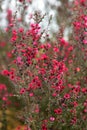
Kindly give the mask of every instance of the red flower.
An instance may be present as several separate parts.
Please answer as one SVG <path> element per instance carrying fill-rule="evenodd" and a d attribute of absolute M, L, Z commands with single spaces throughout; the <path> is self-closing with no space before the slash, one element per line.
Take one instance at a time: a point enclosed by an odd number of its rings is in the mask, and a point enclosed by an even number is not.
<path fill-rule="evenodd" d="M 87 88 L 82 88 L 82 92 L 86 94 L 87 92 Z"/>
<path fill-rule="evenodd" d="M 9 76 L 9 71 L 7 70 L 3 70 L 2 73 L 3 75 L 8 76 Z"/>
<path fill-rule="evenodd" d="M 64 97 L 65 99 L 69 99 L 70 98 L 70 94 L 65 94 Z"/>
<path fill-rule="evenodd" d="M 76 124 L 77 120 L 77 118 L 75 117 L 71 120 L 71 124 L 74 124 L 72 125 Z"/>
<path fill-rule="evenodd" d="M 43 124 L 42 126 L 42 130 L 47 130 L 46 124 Z"/>
<path fill-rule="evenodd" d="M 59 115 L 62 114 L 62 109 L 60 108 L 56 109 L 55 108 L 54 112 Z"/>
<path fill-rule="evenodd" d="M 78 105 L 79 104 L 75 101 L 71 103 L 74 105 L 72 106 L 77 107 Z"/>
<path fill-rule="evenodd" d="M 25 92 L 25 88 L 21 88 L 20 90 L 20 94 L 24 94 Z"/>

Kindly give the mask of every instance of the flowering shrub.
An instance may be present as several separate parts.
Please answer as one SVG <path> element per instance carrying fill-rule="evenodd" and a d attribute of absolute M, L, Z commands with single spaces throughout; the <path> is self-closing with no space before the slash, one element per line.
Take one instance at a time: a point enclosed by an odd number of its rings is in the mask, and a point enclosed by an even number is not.
<path fill-rule="evenodd" d="M 7 76 L 11 80 L 14 85 L 15 89 L 14 95 L 20 98 L 23 103 L 24 107 L 23 106 L 20 119 L 27 125 L 26 130 L 82 130 L 86 130 L 87 128 L 87 89 L 87 71 L 86 73 L 87 67 L 87 16 L 85 12 L 87 4 L 85 0 L 75 0 L 74 3 L 73 11 L 76 15 L 73 15 L 72 29 L 73 33 L 72 38 L 70 42 L 66 41 L 63 37 L 63 28 L 60 29 L 58 36 L 53 43 L 50 39 L 48 42 L 49 35 L 41 29 L 40 23 L 42 20 L 43 16 L 39 16 L 38 13 L 35 16 L 35 23 L 30 23 L 30 27 L 26 31 L 24 27 L 16 27 L 15 22 L 9 19 L 9 25 L 6 31 L 11 34 L 10 40 L 12 49 L 10 53 L 13 59 L 10 64 L 8 70 L 6 69 L 1 72 L 2 75 Z M 42 43 L 41 39 L 45 33 L 45 41 L 46 42 Z M 11 18 L 12 16 L 11 12 L 8 11 L 8 17 Z M 22 0 L 19 2 L 23 2 Z M 21 128 L 16 128 L 19 129 Z"/>
<path fill-rule="evenodd" d="M 3 101 L 7 101 L 8 100 L 8 96 L 7 89 L 6 85 L 2 84 L 0 84 L 0 97 Z"/>

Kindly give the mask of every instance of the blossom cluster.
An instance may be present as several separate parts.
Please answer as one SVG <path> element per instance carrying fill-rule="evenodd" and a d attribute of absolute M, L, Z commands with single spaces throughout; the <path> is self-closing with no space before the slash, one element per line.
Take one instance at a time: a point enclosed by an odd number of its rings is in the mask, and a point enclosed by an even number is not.
<path fill-rule="evenodd" d="M 27 125 L 27 130 L 59 130 L 67 129 L 74 130 L 86 130 L 87 128 L 86 121 L 87 123 L 87 71 L 87 32 L 87 14 L 85 14 L 86 4 L 86 0 L 76 0 L 74 4 L 73 10 L 76 14 L 72 23 L 73 31 L 72 39 L 69 42 L 65 40 L 61 33 L 61 29 L 59 30 L 61 35 L 57 37 L 55 41 L 48 40 L 46 39 L 50 39 L 47 33 L 45 38 L 46 38 L 44 43 L 40 40 L 43 36 L 44 31 L 41 27 L 40 24 L 36 21 L 30 24 L 29 28 L 27 30 L 23 27 L 16 27 L 14 22 L 15 20 L 11 21 L 12 17 L 10 10 L 8 12 L 9 25 L 6 31 L 9 33 L 10 31 L 10 43 L 12 49 L 9 53 L 12 59 L 9 65 L 9 69 L 4 69 L 1 74 L 9 78 L 14 85 L 15 89 L 14 95 L 19 97 L 23 104 L 24 105 L 21 118 Z M 0 93 L 4 88 L 5 92 L 7 90 L 4 85 L 0 85 Z M 6 99 L 6 95 L 3 98 L 4 101 Z M 21 129 L 19 126 L 17 129 Z M 22 0 L 19 2 L 23 2 Z"/>

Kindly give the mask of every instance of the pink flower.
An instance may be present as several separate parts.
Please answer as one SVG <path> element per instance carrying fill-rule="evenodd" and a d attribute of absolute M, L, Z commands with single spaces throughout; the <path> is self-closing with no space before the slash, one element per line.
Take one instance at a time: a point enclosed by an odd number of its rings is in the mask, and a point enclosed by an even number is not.
<path fill-rule="evenodd" d="M 59 52 L 59 48 L 55 47 L 53 48 L 54 52 Z"/>
<path fill-rule="evenodd" d="M 87 21 L 87 16 L 86 17 L 85 15 L 84 20 Z"/>
<path fill-rule="evenodd" d="M 86 108 L 87 106 L 87 102 L 84 102 L 83 106 L 84 105 Z"/>
<path fill-rule="evenodd" d="M 87 108 L 85 108 L 84 111 L 84 113 L 87 113 Z"/>
<path fill-rule="evenodd" d="M 58 96 L 57 95 L 57 93 L 55 92 L 51 95 L 54 97 Z"/>
<path fill-rule="evenodd" d="M 76 124 L 77 120 L 77 118 L 75 117 L 71 120 L 71 124 Z"/>
<path fill-rule="evenodd" d="M 80 68 L 78 66 L 76 69 L 76 72 L 80 72 Z"/>
<path fill-rule="evenodd" d="M 9 71 L 7 70 L 3 70 L 2 73 L 3 75 L 8 76 L 9 75 Z"/>
<path fill-rule="evenodd" d="M 84 23 L 85 27 L 87 27 L 87 22 Z"/>
<path fill-rule="evenodd" d="M 19 55 L 17 58 L 17 63 L 21 65 L 23 65 L 22 59 Z"/>
<path fill-rule="evenodd" d="M 84 6 L 86 1 L 87 0 L 80 0 L 80 3 Z"/>
<path fill-rule="evenodd" d="M 74 107 L 77 107 L 78 105 L 79 104 L 75 101 L 72 103 Z"/>
<path fill-rule="evenodd" d="M 86 44 L 87 44 L 87 40 L 83 40 L 83 43 Z"/>
<path fill-rule="evenodd" d="M 30 93 L 29 96 L 32 97 L 34 96 L 34 93 Z"/>
<path fill-rule="evenodd" d="M 75 30 L 79 30 L 81 27 L 81 23 L 79 22 L 74 22 L 74 27 L 77 29 Z"/>
<path fill-rule="evenodd" d="M 24 94 L 26 90 L 24 89 L 26 88 L 21 88 L 20 90 L 20 94 Z"/>
<path fill-rule="evenodd" d="M 25 32 L 24 31 L 24 30 L 21 26 L 19 29 L 20 34 L 21 33 Z"/>
<path fill-rule="evenodd" d="M 33 45 L 37 45 L 38 44 L 35 40 L 33 43 Z"/>
<path fill-rule="evenodd" d="M 13 35 L 11 39 L 11 42 L 15 42 L 17 39 L 17 35 Z"/>
<path fill-rule="evenodd" d="M 35 108 L 35 113 L 39 113 L 40 110 L 38 105 L 36 105 Z"/>
<path fill-rule="evenodd" d="M 61 38 L 60 41 L 62 45 L 67 46 L 68 44 L 67 40 L 66 42 L 64 38 Z"/>
<path fill-rule="evenodd" d="M 69 99 L 70 98 L 70 94 L 65 94 L 64 97 L 65 99 Z"/>
<path fill-rule="evenodd" d="M 5 84 L 0 84 L 0 91 L 4 90 L 8 90 L 7 89 Z"/>
<path fill-rule="evenodd" d="M 80 3 L 76 0 L 75 1 L 74 3 L 77 7 L 79 4 Z"/>
<path fill-rule="evenodd" d="M 55 119 L 55 117 L 50 117 L 50 121 L 54 121 Z"/>
<path fill-rule="evenodd" d="M 82 88 L 82 91 L 85 95 L 87 92 L 87 88 Z"/>
<path fill-rule="evenodd" d="M 7 97 L 3 97 L 2 99 L 3 101 L 7 101 Z"/>

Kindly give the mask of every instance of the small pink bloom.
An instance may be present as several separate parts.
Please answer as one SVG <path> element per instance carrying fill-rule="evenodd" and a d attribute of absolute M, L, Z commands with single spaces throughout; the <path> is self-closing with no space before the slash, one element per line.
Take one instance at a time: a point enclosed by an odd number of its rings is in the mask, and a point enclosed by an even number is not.
<path fill-rule="evenodd" d="M 5 97 L 2 98 L 3 101 L 7 101 L 7 98 Z"/>
<path fill-rule="evenodd" d="M 21 33 L 25 32 L 24 31 L 24 30 L 21 26 L 19 29 L 20 34 Z"/>
<path fill-rule="evenodd" d="M 19 55 L 17 58 L 17 62 L 20 63 L 21 61 L 21 57 Z"/>
<path fill-rule="evenodd" d="M 78 66 L 76 69 L 76 72 L 80 72 L 80 68 Z"/>
<path fill-rule="evenodd" d="M 4 84 L 0 84 L 0 91 L 5 90 L 3 91 L 7 90 L 6 85 Z"/>
<path fill-rule="evenodd" d="M 74 27 L 77 29 L 75 30 L 79 30 L 81 27 L 81 23 L 79 22 L 74 22 Z"/>
<path fill-rule="evenodd" d="M 87 27 L 87 22 L 84 23 L 85 27 Z"/>
<path fill-rule="evenodd" d="M 70 98 L 70 94 L 65 94 L 64 97 L 65 99 L 69 99 Z"/>
<path fill-rule="evenodd" d="M 84 113 L 87 113 L 87 109 L 84 109 Z"/>
<path fill-rule="evenodd" d="M 87 102 L 84 102 L 84 106 L 87 107 Z"/>
<path fill-rule="evenodd" d="M 51 95 L 54 97 L 58 96 L 57 95 L 57 93 L 55 92 Z"/>
<path fill-rule="evenodd" d="M 50 121 L 54 121 L 55 119 L 55 117 L 50 117 Z"/>
<path fill-rule="evenodd" d="M 74 3 L 77 7 L 79 4 L 80 3 L 76 0 L 75 1 Z"/>
<path fill-rule="evenodd" d="M 82 92 L 86 94 L 87 92 L 87 88 L 82 88 Z"/>
<path fill-rule="evenodd" d="M 3 75 L 8 76 L 9 75 L 9 71 L 7 70 L 3 70 L 2 73 Z"/>
<path fill-rule="evenodd" d="M 86 44 L 87 44 L 87 40 L 83 40 L 83 43 Z"/>
<path fill-rule="evenodd" d="M 59 52 L 59 49 L 56 47 L 53 48 L 54 52 Z"/>
<path fill-rule="evenodd" d="M 33 45 L 37 45 L 38 44 L 35 40 L 33 43 Z"/>
<path fill-rule="evenodd" d="M 87 21 L 87 16 L 86 17 L 85 15 L 84 20 Z"/>
<path fill-rule="evenodd" d="M 20 90 L 20 94 L 24 94 L 26 90 L 24 89 L 26 88 L 21 88 Z"/>
<path fill-rule="evenodd" d="M 37 104 L 35 108 L 35 113 L 39 113 L 40 110 Z"/>
<path fill-rule="evenodd" d="M 32 93 L 30 93 L 29 96 L 32 97 L 35 95 Z"/>
<path fill-rule="evenodd" d="M 17 58 L 17 63 L 21 65 L 23 64 L 22 59 L 19 55 Z"/>
<path fill-rule="evenodd" d="M 79 104 L 75 101 L 72 103 L 74 107 L 77 107 L 78 105 Z"/>
<path fill-rule="evenodd" d="M 77 120 L 77 118 L 75 117 L 71 120 L 71 124 L 76 124 Z"/>

